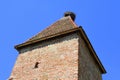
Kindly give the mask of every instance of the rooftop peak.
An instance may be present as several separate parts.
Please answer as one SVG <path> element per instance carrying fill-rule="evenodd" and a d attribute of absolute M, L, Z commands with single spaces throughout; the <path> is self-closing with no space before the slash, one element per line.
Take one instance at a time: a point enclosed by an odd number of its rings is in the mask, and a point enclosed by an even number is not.
<path fill-rule="evenodd" d="M 76 16 L 73 12 L 68 11 L 64 13 L 64 17 L 66 17 L 70 16 L 73 21 L 74 21 Z"/>

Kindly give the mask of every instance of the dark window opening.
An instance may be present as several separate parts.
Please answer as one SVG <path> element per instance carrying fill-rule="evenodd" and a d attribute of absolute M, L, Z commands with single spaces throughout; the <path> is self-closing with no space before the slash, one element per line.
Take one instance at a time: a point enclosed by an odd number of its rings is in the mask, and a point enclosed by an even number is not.
<path fill-rule="evenodd" d="M 34 68 L 38 68 L 39 66 L 38 67 L 39 63 L 40 62 L 36 62 Z"/>

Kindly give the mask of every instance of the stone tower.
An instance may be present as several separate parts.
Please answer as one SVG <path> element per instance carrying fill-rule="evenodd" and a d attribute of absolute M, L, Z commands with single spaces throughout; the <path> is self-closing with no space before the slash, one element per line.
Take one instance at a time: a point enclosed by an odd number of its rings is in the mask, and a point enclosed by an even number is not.
<path fill-rule="evenodd" d="M 31 38 L 27 41 L 23 43 L 16 46 L 14 47 L 19 51 L 19 55 L 16 62 L 10 77 L 9 80 L 102 80 L 102 74 L 106 73 L 106 71 L 103 66 L 95 52 L 87 36 L 82 28 L 77 26 L 74 21 L 75 17 L 75 14 L 71 12 L 66 12 L 64 15 L 64 17 L 60 19 L 44 30 L 35 36 Z"/>

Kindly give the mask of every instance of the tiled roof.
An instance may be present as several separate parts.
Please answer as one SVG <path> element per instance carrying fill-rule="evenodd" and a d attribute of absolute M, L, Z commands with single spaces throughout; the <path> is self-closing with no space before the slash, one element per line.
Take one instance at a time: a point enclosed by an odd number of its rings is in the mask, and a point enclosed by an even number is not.
<path fill-rule="evenodd" d="M 28 40 L 27 42 L 38 39 L 49 36 L 55 34 L 65 31 L 72 29 L 77 27 L 73 21 L 72 20 L 70 16 L 66 17 L 64 17 L 59 20 L 47 28 L 41 32 L 39 33 L 35 36 Z"/>
<path fill-rule="evenodd" d="M 49 38 L 50 36 L 54 36 L 52 37 L 57 36 L 55 35 L 60 33 L 61 35 L 62 32 L 66 32 L 70 30 L 78 28 L 78 27 L 74 22 L 70 16 L 66 16 L 68 17 L 64 17 L 57 21 L 47 28 L 36 35 L 31 38 L 25 42 L 14 47 L 16 48 L 16 49 L 21 47 L 24 46 L 25 46 L 35 43 L 44 39 L 44 40 Z"/>

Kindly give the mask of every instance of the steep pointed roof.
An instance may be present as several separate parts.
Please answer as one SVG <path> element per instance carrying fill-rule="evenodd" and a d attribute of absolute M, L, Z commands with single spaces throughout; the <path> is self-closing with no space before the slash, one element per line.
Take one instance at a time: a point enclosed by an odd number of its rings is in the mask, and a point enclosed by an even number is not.
<path fill-rule="evenodd" d="M 35 43 L 44 39 L 46 39 L 50 37 L 54 37 L 55 36 L 60 34 L 58 33 L 62 33 L 73 29 L 79 28 L 78 27 L 74 22 L 70 16 L 65 16 L 67 17 L 64 17 L 57 21 L 47 28 L 36 35 L 31 38 L 25 42 L 14 47 L 17 49 L 21 47 L 29 45 Z"/>
<path fill-rule="evenodd" d="M 72 20 L 70 16 L 66 17 L 64 17 L 59 20 L 47 28 L 41 32 L 39 33 L 35 36 L 28 40 L 27 42 L 31 41 L 45 37 L 59 33 L 65 31 L 72 29 L 77 27 L 77 26 Z"/>

